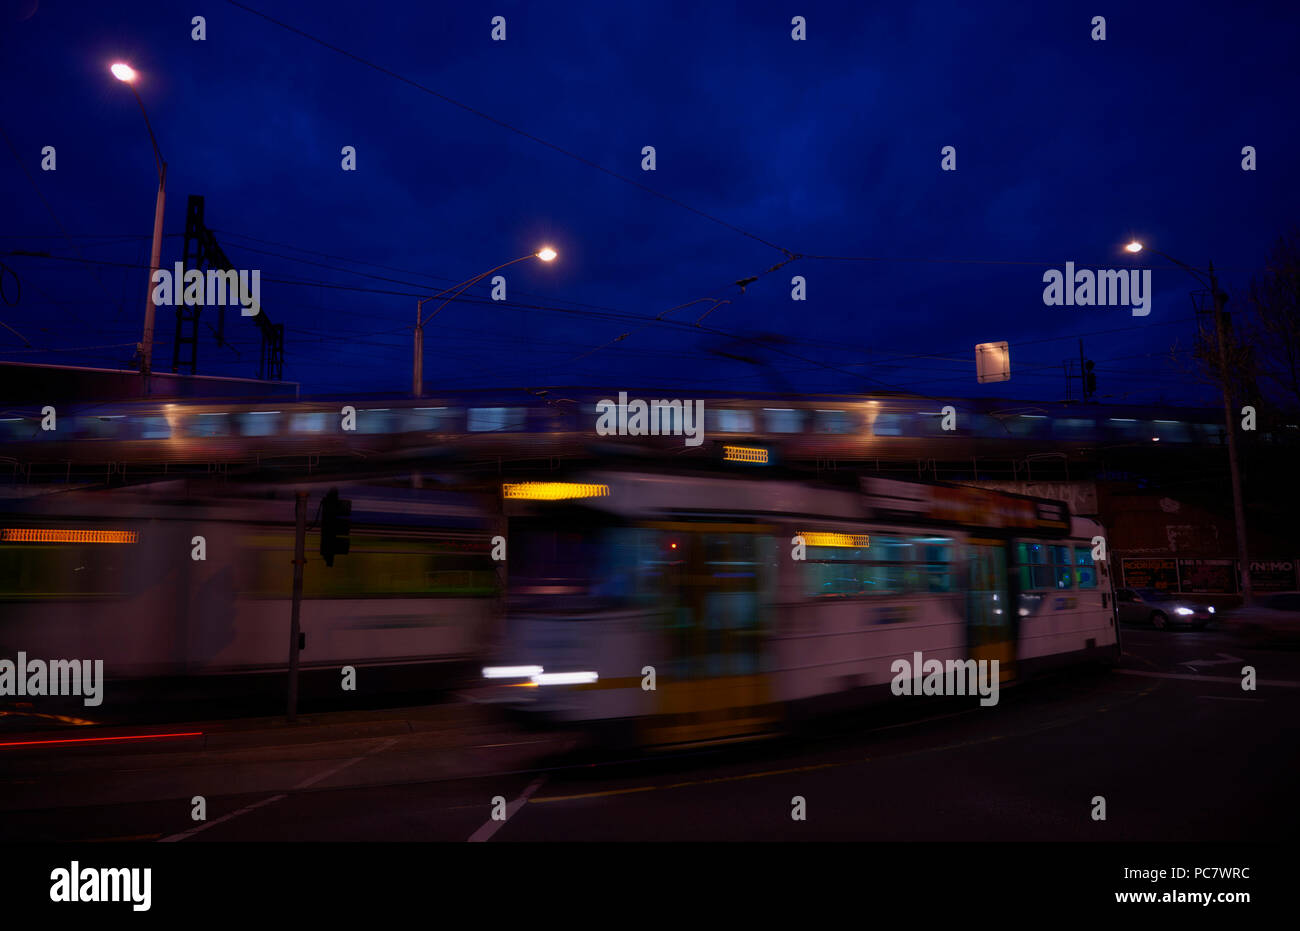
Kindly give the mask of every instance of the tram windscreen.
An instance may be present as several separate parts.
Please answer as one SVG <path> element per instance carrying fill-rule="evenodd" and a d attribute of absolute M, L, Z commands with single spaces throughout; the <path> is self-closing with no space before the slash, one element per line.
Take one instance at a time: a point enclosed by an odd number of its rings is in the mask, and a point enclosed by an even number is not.
<path fill-rule="evenodd" d="M 659 572 L 651 531 L 630 527 L 559 522 L 532 524 L 522 522 L 511 528 L 509 581 L 508 588 L 512 609 L 533 613 L 586 613 L 623 608 L 650 595 Z"/>

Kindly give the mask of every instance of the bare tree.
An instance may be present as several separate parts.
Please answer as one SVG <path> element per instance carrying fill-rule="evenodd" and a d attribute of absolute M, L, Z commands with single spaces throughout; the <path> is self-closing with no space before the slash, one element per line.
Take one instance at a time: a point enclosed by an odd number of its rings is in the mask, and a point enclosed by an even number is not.
<path fill-rule="evenodd" d="M 1247 298 L 1251 342 L 1256 346 L 1260 375 L 1280 393 L 1279 401 L 1283 408 L 1294 411 L 1300 407 L 1300 231 L 1293 230 L 1290 234 L 1280 236 L 1263 271 L 1252 279 Z"/>

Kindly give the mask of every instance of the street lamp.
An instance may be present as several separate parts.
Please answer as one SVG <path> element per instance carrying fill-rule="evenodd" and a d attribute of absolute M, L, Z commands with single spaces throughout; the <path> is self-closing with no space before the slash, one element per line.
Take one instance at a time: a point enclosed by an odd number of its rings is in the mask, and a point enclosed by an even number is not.
<path fill-rule="evenodd" d="M 1228 295 L 1219 289 L 1212 261 L 1204 273 L 1160 251 L 1155 249 L 1148 249 L 1186 271 L 1210 291 L 1213 302 L 1217 348 L 1228 451 L 1238 552 L 1241 576 L 1241 593 L 1244 604 L 1249 605 L 1253 600 L 1253 586 L 1251 580 L 1245 520 L 1235 432 L 1235 421 L 1227 375 L 1226 337 L 1223 310 Z M 1149 247 L 1134 239 L 1123 248 L 1131 254 L 1136 254 Z"/>
<path fill-rule="evenodd" d="M 418 300 L 416 322 L 414 334 L 413 376 L 413 395 L 417 398 L 422 397 L 423 379 L 423 326 L 467 288 L 491 274 L 505 267 L 533 258 L 549 263 L 557 257 L 558 253 L 550 247 L 543 247 L 537 251 L 525 255 L 487 270 L 449 289 L 444 290 L 430 297 Z M 425 318 L 422 313 L 423 305 L 445 295 L 445 299 Z"/>
<path fill-rule="evenodd" d="M 134 85 L 138 75 L 136 71 L 125 63 L 119 62 L 110 65 L 110 70 L 115 78 L 130 87 L 141 109 L 153 147 L 159 179 L 156 199 L 150 270 L 147 291 L 144 327 L 141 345 L 141 374 L 147 379 L 151 370 L 154 327 L 156 308 L 153 298 L 154 286 L 153 275 L 159 269 L 165 197 L 165 181 L 167 165 L 162 156 L 142 100 Z"/>

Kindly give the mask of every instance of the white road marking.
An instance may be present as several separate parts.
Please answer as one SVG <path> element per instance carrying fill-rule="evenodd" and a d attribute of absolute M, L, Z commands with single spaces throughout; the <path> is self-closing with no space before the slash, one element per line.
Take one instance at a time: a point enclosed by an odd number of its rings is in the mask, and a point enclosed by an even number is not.
<path fill-rule="evenodd" d="M 209 828 L 235 818 L 256 809 L 288 797 L 288 791 L 265 799 L 211 821 L 205 822 L 189 830 L 161 838 L 159 843 L 178 842 Z M 396 743 L 398 738 L 392 738 L 362 754 L 327 770 L 301 781 L 292 788 L 290 792 L 306 788 L 335 774 L 367 757 L 382 751 Z"/>
<path fill-rule="evenodd" d="M 1184 662 L 1179 664 L 1192 667 L 1194 669 L 1204 666 L 1212 666 L 1246 662 L 1244 660 L 1225 653 L 1220 652 L 1216 655 L 1223 658 L 1219 660 L 1201 660 Z"/>
<path fill-rule="evenodd" d="M 230 813 L 212 821 L 205 822 L 187 831 L 161 838 L 159 843 L 178 842 L 209 828 L 239 816 L 255 809 L 272 803 L 287 797 L 287 794 L 278 794 Z"/>
<path fill-rule="evenodd" d="M 1168 679 L 1228 683 L 1240 685 L 1241 679 L 1236 677 L 1230 677 L 1152 672 L 1142 670 L 1118 669 L 1114 671 L 1120 674 Z M 1300 688 L 1300 682 L 1285 680 L 1258 680 L 1258 684 L 1281 687 Z"/>
<path fill-rule="evenodd" d="M 486 822 L 469 837 L 468 842 L 486 842 L 516 813 L 541 786 L 546 781 L 546 775 L 541 775 L 536 778 L 521 794 L 518 798 L 508 804 L 505 813 L 505 819 L 500 821 L 490 819 Z"/>
<path fill-rule="evenodd" d="M 1198 698 L 1216 700 L 1221 700 L 1243 702 L 1250 702 L 1267 703 L 1266 699 L 1223 696 L 1199 695 Z"/>

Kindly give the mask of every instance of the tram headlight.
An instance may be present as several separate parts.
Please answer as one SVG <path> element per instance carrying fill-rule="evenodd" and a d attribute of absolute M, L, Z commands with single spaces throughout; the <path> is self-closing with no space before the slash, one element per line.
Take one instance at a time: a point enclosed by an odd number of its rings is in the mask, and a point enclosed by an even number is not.
<path fill-rule="evenodd" d="M 549 673 L 539 673 L 532 676 L 532 683 L 539 686 L 548 685 L 561 685 L 588 684 L 598 681 L 598 674 L 593 671 L 579 671 L 575 672 Z"/>
<path fill-rule="evenodd" d="M 530 679 L 543 673 L 543 667 L 534 665 L 518 666 L 485 667 L 482 671 L 483 677 L 490 679 L 523 678 Z"/>

